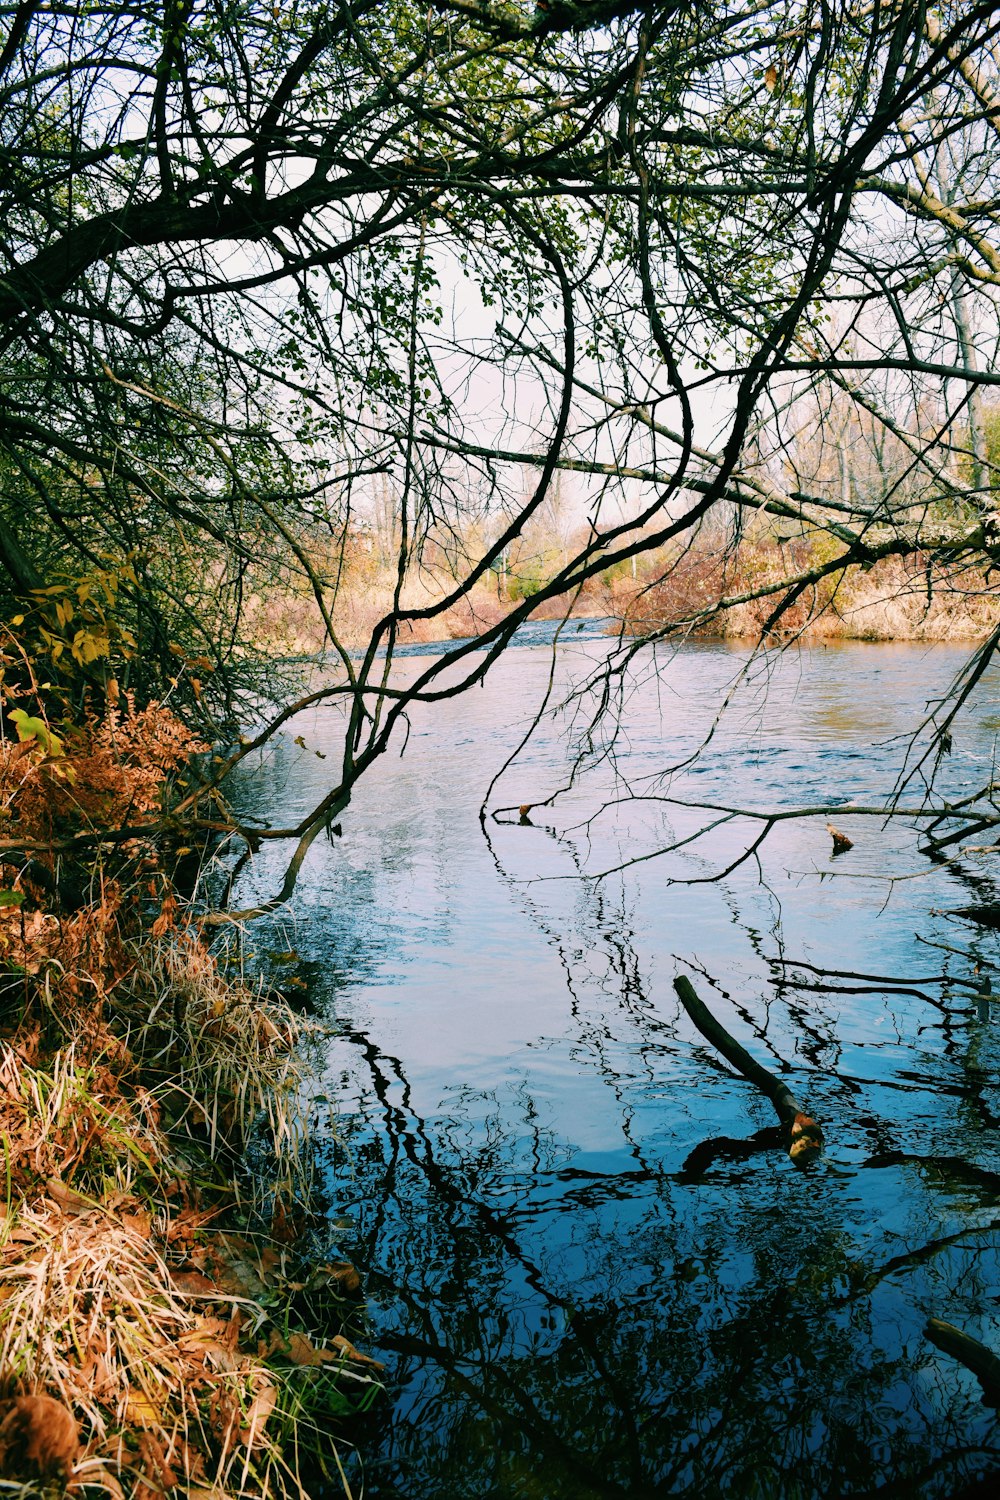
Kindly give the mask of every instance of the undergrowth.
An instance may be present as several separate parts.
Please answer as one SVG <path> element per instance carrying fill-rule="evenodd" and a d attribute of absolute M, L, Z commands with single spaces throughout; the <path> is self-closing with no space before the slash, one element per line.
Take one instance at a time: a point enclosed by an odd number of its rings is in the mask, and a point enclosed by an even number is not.
<path fill-rule="evenodd" d="M 91 1492 L 144 1499 L 156 1495 L 287 1497 L 304 1494 L 304 1474 L 320 1472 L 348 1493 L 329 1423 L 367 1405 L 378 1388 L 378 1365 L 358 1352 L 344 1331 L 357 1311 L 358 1276 L 347 1262 L 305 1266 L 296 1249 L 308 1220 L 307 1123 L 300 1110 L 303 1020 L 280 999 L 222 974 L 167 873 L 159 838 L 174 778 L 202 748 L 167 708 L 107 692 L 101 706 L 54 718 L 43 691 L 18 658 L 6 657 L 0 695 L 0 1488 L 9 1493 Z M 249 1140 L 268 1142 L 266 1178 L 241 1170 Z M 341 1332 L 317 1337 L 315 1323 Z"/>

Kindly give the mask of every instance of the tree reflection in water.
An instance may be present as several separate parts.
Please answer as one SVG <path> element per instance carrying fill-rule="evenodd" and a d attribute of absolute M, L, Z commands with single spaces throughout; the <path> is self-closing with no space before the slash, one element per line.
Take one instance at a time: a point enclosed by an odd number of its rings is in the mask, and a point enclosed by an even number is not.
<path fill-rule="evenodd" d="M 360 1254 L 380 1266 L 369 1278 L 381 1348 L 390 1352 L 398 1401 L 383 1435 L 386 1459 L 368 1466 L 368 1491 L 379 1496 L 521 1497 L 525 1500 L 674 1494 L 770 1496 L 888 1493 L 956 1495 L 962 1482 L 1000 1462 L 996 1416 L 981 1404 L 973 1382 L 940 1366 L 921 1343 L 922 1312 L 959 1284 L 967 1307 L 987 1316 L 995 1301 L 996 1224 L 920 1259 L 887 1268 L 857 1258 L 842 1223 L 843 1186 L 827 1180 L 810 1192 L 775 1153 L 682 1182 L 642 1168 L 600 1175 L 560 1165 L 560 1147 L 533 1126 L 531 1101 L 523 1096 L 519 1138 L 506 1136 L 499 1109 L 486 1123 L 489 1143 L 467 1152 L 461 1112 L 486 1102 L 458 1090 L 453 1120 L 432 1138 L 422 1119 L 385 1101 L 403 1069 L 367 1046 L 374 1095 L 384 1101 L 385 1136 L 348 1135 L 345 1143 L 359 1187 L 383 1184 Z M 512 1162 L 527 1157 L 535 1164 L 530 1198 Z M 979 1186 L 983 1206 L 995 1203 L 995 1189 Z M 872 1163 L 873 1177 L 898 1170 Z"/>
<path fill-rule="evenodd" d="M 672 1495 L 775 1497 L 886 1494 L 953 1495 L 1000 1464 L 1000 1429 L 971 1376 L 939 1359 L 921 1337 L 926 1315 L 960 1294 L 965 1315 L 988 1319 L 996 1302 L 997 1178 L 959 1160 L 879 1150 L 894 1133 L 887 1122 L 867 1116 L 856 1122 L 875 1151 L 846 1172 L 825 1164 L 807 1178 L 790 1168 L 777 1132 L 767 1126 L 743 1140 L 710 1138 L 689 1152 L 680 1170 L 664 1171 L 636 1135 L 626 1160 L 598 1169 L 575 1166 L 572 1150 L 544 1128 L 526 1083 L 501 1095 L 458 1085 L 449 1091 L 449 1112 L 428 1122 L 414 1110 L 404 1065 L 348 1026 L 345 1035 L 364 1063 L 368 1097 L 329 1152 L 340 1207 L 353 1180 L 378 1346 L 389 1355 L 396 1398 L 366 1470 L 366 1492 L 378 1496 L 555 1500 Z M 598 888 L 589 920 L 607 961 L 599 988 L 633 1027 L 637 1066 L 669 1088 L 675 1029 L 650 1011 L 624 925 Z M 628 1134 L 628 1092 L 601 1040 L 608 1026 L 577 995 L 572 954 L 561 947 L 577 1040 L 620 1096 Z M 906 1200 L 908 1253 L 880 1257 L 870 1248 L 872 1218 Z M 856 1115 L 858 1090 L 831 1077 L 831 1091 Z M 830 1042 L 814 1015 L 811 1045 L 820 1053 Z"/>

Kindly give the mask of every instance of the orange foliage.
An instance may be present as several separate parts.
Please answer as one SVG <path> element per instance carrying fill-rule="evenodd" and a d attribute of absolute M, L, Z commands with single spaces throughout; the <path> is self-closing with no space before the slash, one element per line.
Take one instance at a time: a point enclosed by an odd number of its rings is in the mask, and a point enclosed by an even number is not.
<path fill-rule="evenodd" d="M 100 718 L 90 713 L 81 725 L 60 726 L 56 754 L 37 739 L 0 741 L 0 806 L 8 821 L 7 834 L 33 841 L 48 842 L 82 831 L 115 831 L 147 819 L 161 807 L 165 785 L 172 773 L 205 748 L 169 709 L 155 703 L 139 710 L 130 694 L 107 708 Z"/>

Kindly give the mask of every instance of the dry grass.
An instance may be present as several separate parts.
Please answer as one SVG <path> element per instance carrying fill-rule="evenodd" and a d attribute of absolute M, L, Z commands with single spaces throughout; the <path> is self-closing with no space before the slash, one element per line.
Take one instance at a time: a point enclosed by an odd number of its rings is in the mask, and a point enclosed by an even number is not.
<path fill-rule="evenodd" d="M 926 567 L 888 558 L 865 573 L 856 573 L 835 596 L 831 608 L 809 628 L 813 638 L 943 642 L 979 639 L 993 629 L 1000 618 L 1000 601 L 980 573 L 971 569 L 955 578 L 927 577 Z"/>
<path fill-rule="evenodd" d="M 157 1003 L 184 1020 L 174 1073 L 160 1057 L 161 1080 L 153 1090 L 127 1075 L 119 1042 L 113 1046 L 114 1068 L 95 1049 L 93 1032 L 46 1057 L 38 1026 L 24 1028 L 0 1048 L 0 1124 L 4 1189 L 0 1228 L 0 1413 L 18 1419 L 0 1450 L 5 1476 L 30 1485 L 37 1480 L 142 1498 L 179 1488 L 194 1496 L 301 1496 L 297 1449 L 310 1446 L 310 1413 L 320 1406 L 341 1415 L 377 1389 L 376 1371 L 341 1334 L 320 1343 L 303 1331 L 287 1336 L 289 1297 L 304 1286 L 288 1250 L 263 1238 L 221 1231 L 215 1226 L 233 1193 L 206 1195 L 198 1189 L 199 1162 L 229 1154 L 265 1119 L 274 1151 L 275 1177 L 259 1200 L 284 1214 L 304 1185 L 296 1169 L 305 1144 L 304 1126 L 292 1104 L 299 1079 L 293 1050 L 301 1025 L 285 1007 L 224 983 L 204 947 L 183 931 L 173 940 L 155 939 L 149 974 L 161 984 Z M 312 1269 L 314 1291 L 328 1300 L 357 1288 L 356 1272 L 342 1264 Z M 61 1422 L 69 1413 L 76 1436 L 61 1445 L 49 1440 L 54 1413 Z M 135 1048 L 159 1033 L 154 1008 L 152 1026 Z M 353 1404 L 342 1395 L 346 1383 L 357 1392 Z"/>
<path fill-rule="evenodd" d="M 210 1158 L 238 1159 L 253 1132 L 266 1134 L 274 1168 L 274 1176 L 266 1185 L 255 1181 L 258 1211 L 265 1200 L 308 1198 L 311 1186 L 308 1123 L 302 1109 L 304 1070 L 301 1045 L 310 1027 L 289 1006 L 257 988 L 223 978 L 212 955 L 192 929 L 182 927 L 148 945 L 139 992 L 155 987 L 153 1005 L 140 992 L 138 1009 L 149 1013 L 133 1046 L 148 1072 L 164 1072 L 159 1094 L 170 1115 L 173 1132 L 185 1132 L 204 1144 Z"/>
<path fill-rule="evenodd" d="M 207 1285 L 190 1288 L 196 1274 L 172 1269 L 166 1256 L 185 1231 L 184 1219 L 152 1218 L 136 1198 L 92 1208 L 72 1195 L 4 1218 L 0 1233 L 0 1352 L 8 1389 L 48 1393 L 76 1418 L 79 1446 L 68 1445 L 49 1472 L 61 1470 L 72 1488 L 94 1487 L 116 1496 L 158 1494 L 181 1485 L 189 1494 L 300 1495 L 303 1491 L 273 1431 L 282 1406 L 286 1416 L 303 1404 L 302 1380 L 312 1372 L 301 1355 L 281 1372 L 262 1355 L 283 1352 L 284 1342 L 255 1338 L 269 1322 L 269 1312 L 250 1296 Z M 329 1380 L 331 1365 L 341 1374 L 348 1356 L 305 1340 Z M 371 1374 L 355 1363 L 353 1379 L 371 1382 Z"/>
<path fill-rule="evenodd" d="M 265 643 L 273 655 L 312 656 L 327 647 L 320 617 L 310 594 L 289 592 L 252 600 L 248 607 L 248 637 Z M 396 578 L 395 568 L 365 559 L 365 565 L 349 569 L 342 579 L 333 603 L 334 625 L 341 643 L 350 648 L 365 648 L 377 623 L 392 609 Z M 503 619 L 512 605 L 499 597 L 495 583 L 479 582 L 452 607 L 431 618 L 404 622 L 398 638 L 402 644 L 471 637 Z M 405 609 L 424 609 L 438 605 L 456 586 L 450 573 L 427 568 L 406 583 L 401 603 Z"/>

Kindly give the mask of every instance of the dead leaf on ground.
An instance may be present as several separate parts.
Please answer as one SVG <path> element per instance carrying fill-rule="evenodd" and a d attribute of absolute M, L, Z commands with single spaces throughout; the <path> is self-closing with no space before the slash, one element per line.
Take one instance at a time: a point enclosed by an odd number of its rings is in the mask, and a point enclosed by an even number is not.
<path fill-rule="evenodd" d="M 278 1196 L 273 1207 L 270 1234 L 271 1240 L 277 1245 L 297 1244 L 303 1238 L 309 1225 L 309 1213 L 305 1206 L 300 1203 L 287 1201 Z"/>
<path fill-rule="evenodd" d="M 192 1242 L 198 1230 L 217 1217 L 221 1209 L 200 1210 L 186 1205 L 171 1219 L 166 1232 L 167 1242 L 171 1244 L 178 1242 Z M 178 1184 L 179 1189 L 183 1184 Z"/>
<path fill-rule="evenodd" d="M 82 1214 L 94 1211 L 97 1206 L 94 1201 L 69 1187 L 59 1179 L 52 1177 L 46 1181 L 46 1193 L 62 1213 Z"/>
<path fill-rule="evenodd" d="M 276 1271 L 280 1272 L 285 1253 L 268 1246 L 259 1252 L 257 1261 L 260 1277 L 265 1283 L 273 1276 Z"/>
<path fill-rule="evenodd" d="M 175 1290 L 185 1295 L 198 1296 L 215 1296 L 219 1294 L 219 1287 L 206 1276 L 198 1271 L 173 1271 L 170 1276 Z"/>
<path fill-rule="evenodd" d="M 247 1405 L 241 1398 L 242 1393 L 228 1384 L 220 1384 L 210 1397 L 209 1412 L 212 1427 L 225 1448 L 236 1437 L 239 1442 L 251 1449 L 260 1446 L 264 1438 L 264 1428 L 277 1400 L 277 1387 L 260 1371 L 253 1374 L 252 1397 Z"/>
<path fill-rule="evenodd" d="M 108 1392 L 113 1390 L 115 1383 L 101 1348 L 92 1346 L 89 1347 L 80 1367 L 81 1378 L 86 1384 L 92 1395 L 99 1399 Z"/>
<path fill-rule="evenodd" d="M 237 1349 L 241 1319 L 238 1311 L 229 1319 L 202 1317 L 197 1319 L 193 1328 L 179 1337 L 177 1346 L 187 1354 L 202 1358 L 211 1358 L 217 1369 L 233 1372 L 238 1366 Z"/>
<path fill-rule="evenodd" d="M 263 1438 L 265 1425 L 277 1402 L 277 1388 L 268 1381 L 257 1392 L 245 1416 L 245 1420 L 240 1432 L 240 1440 L 251 1449 L 259 1445 Z"/>
<path fill-rule="evenodd" d="M 356 1363 L 371 1367 L 380 1371 L 385 1369 L 384 1364 L 370 1356 L 363 1354 L 343 1335 L 335 1335 L 330 1343 L 340 1356 Z"/>
<path fill-rule="evenodd" d="M 37 1243 L 38 1236 L 34 1230 L 18 1226 L 9 1232 L 6 1237 L 7 1243 L 20 1244 L 33 1244 Z"/>
<path fill-rule="evenodd" d="M 122 1226 L 140 1238 L 147 1241 L 150 1237 L 152 1224 L 152 1214 L 147 1209 L 132 1213 L 123 1213 L 120 1218 Z"/>
<path fill-rule="evenodd" d="M 337 1261 L 317 1268 L 317 1275 L 336 1284 L 339 1291 L 345 1294 L 352 1295 L 361 1292 L 361 1278 L 355 1267 L 349 1261 Z"/>
<path fill-rule="evenodd" d="M 330 1349 L 315 1346 L 307 1336 L 299 1332 L 294 1331 L 285 1336 L 274 1330 L 264 1350 L 265 1357 L 275 1355 L 288 1359 L 297 1366 L 312 1367 L 338 1360 L 339 1355 Z"/>
<path fill-rule="evenodd" d="M 211 1257 L 210 1264 L 217 1289 L 232 1295 L 253 1299 L 260 1298 L 266 1291 L 266 1286 L 257 1273 L 253 1260 L 236 1254 L 222 1253 L 217 1248 Z"/>
<path fill-rule="evenodd" d="M 148 1483 L 137 1485 L 137 1494 L 141 1500 L 145 1500 L 145 1496 L 160 1495 L 179 1484 L 179 1476 L 171 1466 L 167 1453 L 160 1439 L 150 1432 L 146 1431 L 140 1434 L 138 1440 L 139 1457 L 143 1474 Z"/>
<path fill-rule="evenodd" d="M 62 1403 L 47 1395 L 30 1395 L 18 1397 L 6 1404 L 0 1424 L 0 1471 L 13 1477 L 23 1478 L 25 1474 L 46 1477 L 62 1472 L 67 1475 L 78 1459 L 80 1448 L 78 1424 L 72 1414 Z"/>

